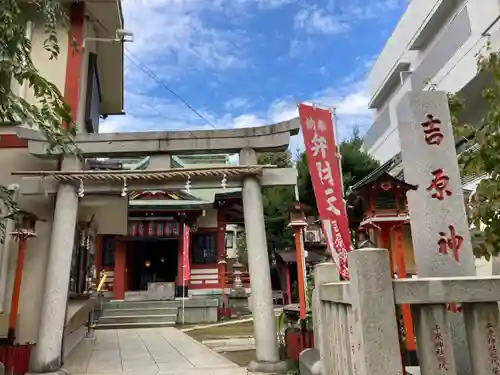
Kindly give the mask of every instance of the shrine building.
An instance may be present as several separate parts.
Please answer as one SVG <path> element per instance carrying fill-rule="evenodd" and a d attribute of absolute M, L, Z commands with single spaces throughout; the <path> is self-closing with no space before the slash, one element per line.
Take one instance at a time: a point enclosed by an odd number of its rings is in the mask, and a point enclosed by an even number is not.
<path fill-rule="evenodd" d="M 222 260 L 230 262 L 235 255 L 235 231 L 243 223 L 241 195 L 241 189 L 221 189 L 178 191 L 137 191 L 130 193 L 127 211 L 128 222 L 126 234 L 120 235 L 101 233 L 96 235 L 91 227 L 87 231 L 82 231 L 80 236 L 94 236 L 95 249 L 75 246 L 70 285 L 70 292 L 76 295 L 86 292 L 89 286 L 82 281 L 105 272 L 106 276 L 103 288 L 107 297 L 118 300 L 130 300 L 151 299 L 151 288 L 162 288 L 165 295 L 156 298 L 173 298 L 169 293 L 174 293 L 176 297 L 198 295 L 196 296 L 220 295 L 225 269 L 218 264 Z M 228 155 L 196 155 L 182 157 L 176 156 L 172 157 L 172 168 L 219 166 L 228 164 Z M 93 170 L 139 170 L 148 168 L 150 157 L 134 160 L 119 160 L 93 161 L 89 164 Z M 183 280 L 183 251 L 189 253 L 189 277 Z M 191 233 L 186 247 L 182 233 L 183 225 L 188 225 Z M 86 243 L 84 237 L 76 243 Z M 227 255 L 227 249 L 234 251 Z"/>
<path fill-rule="evenodd" d="M 400 154 L 398 154 L 356 184 L 352 186 L 347 194 L 348 198 L 348 210 L 351 228 L 357 230 L 358 247 L 365 243 L 390 250 L 393 272 L 401 277 L 402 270 L 404 277 L 412 277 L 417 275 L 410 225 L 410 216 L 407 205 L 406 192 L 417 188 L 404 181 L 403 167 Z M 491 263 L 483 259 L 475 259 L 477 276 L 485 275 L 491 275 Z M 463 196 L 468 197 L 471 192 L 466 187 L 477 178 L 475 175 L 462 178 Z M 434 184 L 428 188 L 431 194 L 437 194 L 436 199 L 442 194 L 446 195 L 446 189 L 433 189 Z M 438 180 L 440 176 L 434 176 L 434 181 Z"/>

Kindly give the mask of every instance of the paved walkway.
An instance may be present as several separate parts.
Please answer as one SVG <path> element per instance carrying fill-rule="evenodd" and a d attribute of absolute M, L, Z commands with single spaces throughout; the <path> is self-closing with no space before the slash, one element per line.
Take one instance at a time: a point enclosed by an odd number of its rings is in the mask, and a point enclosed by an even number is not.
<path fill-rule="evenodd" d="M 86 339 L 79 344 L 70 355 L 65 364 L 65 368 L 73 375 L 117 375 L 121 374 L 162 375 L 240 375 L 247 374 L 246 369 L 238 366 L 175 328 L 156 328 L 148 329 L 106 330 L 97 331 L 95 340 Z"/>

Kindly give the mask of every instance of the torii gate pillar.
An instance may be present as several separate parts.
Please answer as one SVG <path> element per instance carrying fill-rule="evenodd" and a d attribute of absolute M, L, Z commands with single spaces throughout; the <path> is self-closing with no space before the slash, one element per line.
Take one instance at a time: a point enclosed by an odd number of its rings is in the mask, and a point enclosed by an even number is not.
<path fill-rule="evenodd" d="M 252 312 L 253 318 L 256 353 L 256 360 L 251 362 L 248 367 L 249 372 L 278 373 L 286 369 L 286 363 L 279 359 L 276 330 L 276 320 L 273 305 L 269 260 L 265 228 L 262 193 L 259 180 L 254 176 L 246 176 L 243 180 L 242 196 L 247 250 L 250 275 Z M 245 148 L 240 151 L 240 164 L 247 165 L 258 165 L 255 149 Z"/>

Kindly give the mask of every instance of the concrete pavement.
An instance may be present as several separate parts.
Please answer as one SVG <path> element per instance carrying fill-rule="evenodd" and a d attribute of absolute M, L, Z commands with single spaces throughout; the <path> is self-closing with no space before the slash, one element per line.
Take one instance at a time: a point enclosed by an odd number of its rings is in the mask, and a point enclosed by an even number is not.
<path fill-rule="evenodd" d="M 107 330 L 95 331 L 96 339 L 86 339 L 77 346 L 66 361 L 64 368 L 74 375 L 114 375 L 127 374 L 156 375 L 240 375 L 247 374 L 246 368 L 239 367 L 224 357 L 208 348 L 175 328 L 153 328 L 149 329 Z"/>

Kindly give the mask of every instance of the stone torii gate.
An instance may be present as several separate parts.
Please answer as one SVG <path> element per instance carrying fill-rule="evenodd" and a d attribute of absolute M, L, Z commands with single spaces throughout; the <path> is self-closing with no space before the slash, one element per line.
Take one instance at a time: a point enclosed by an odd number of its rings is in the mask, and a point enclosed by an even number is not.
<path fill-rule="evenodd" d="M 285 368 L 285 364 L 279 360 L 276 335 L 276 324 L 273 306 L 261 187 L 272 186 L 295 185 L 297 181 L 296 169 L 292 168 L 275 168 L 271 166 L 257 166 L 257 152 L 286 151 L 292 135 L 298 134 L 300 123 L 297 119 L 260 127 L 228 130 L 118 133 L 76 136 L 76 143 L 83 157 L 108 157 L 151 156 L 150 171 L 125 171 L 99 172 L 83 170 L 80 160 L 73 157 L 64 156 L 61 171 L 54 172 L 40 171 L 25 171 L 12 173 L 22 176 L 19 194 L 27 195 L 56 194 L 56 199 L 45 285 L 36 348 L 32 356 L 32 366 L 34 373 L 61 374 L 61 345 L 63 334 L 72 253 L 78 209 L 78 186 L 84 180 L 86 195 L 121 192 L 125 180 L 130 191 L 148 189 L 180 190 L 184 188 L 186 176 L 197 173 L 204 178 L 192 179 L 192 189 L 211 189 L 220 187 L 221 176 L 227 177 L 227 187 L 242 187 L 244 217 L 251 281 L 253 313 L 256 348 L 256 360 L 249 364 L 249 372 L 275 373 Z M 240 165 L 209 169 L 171 169 L 171 155 L 202 154 L 222 154 L 239 153 Z M 58 157 L 63 155 L 47 155 L 48 144 L 40 133 L 30 129 L 20 128 L 17 135 L 28 142 L 28 149 L 31 154 L 39 158 Z"/>

